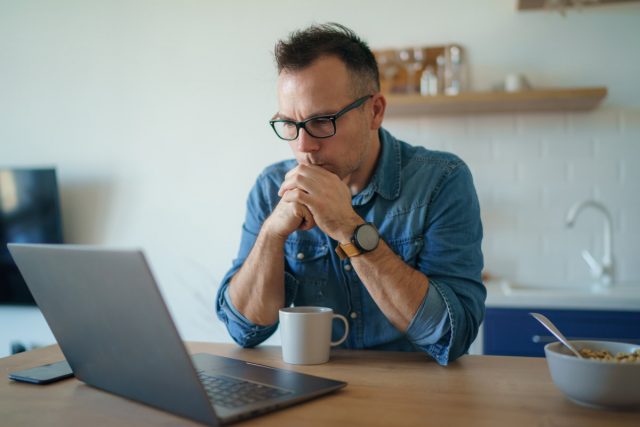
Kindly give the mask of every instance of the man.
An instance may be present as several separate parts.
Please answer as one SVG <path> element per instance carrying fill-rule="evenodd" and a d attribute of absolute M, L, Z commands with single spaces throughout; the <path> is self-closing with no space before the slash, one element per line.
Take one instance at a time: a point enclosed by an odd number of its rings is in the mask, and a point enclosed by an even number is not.
<path fill-rule="evenodd" d="M 484 314 L 485 289 L 481 281 L 482 259 L 481 246 L 482 230 L 476 193 L 468 167 L 456 156 L 412 146 L 398 140 L 381 127 L 387 102 L 380 92 L 377 64 L 369 47 L 350 30 L 338 24 L 327 24 L 292 33 L 289 40 L 278 42 L 275 52 L 279 75 L 277 87 L 279 110 L 270 123 L 279 138 L 287 141 L 296 159 L 270 165 L 259 177 L 250 194 L 238 257 L 224 279 L 217 295 L 217 312 L 235 341 L 245 347 L 253 347 L 268 338 L 278 327 L 278 309 L 292 304 L 326 306 L 350 319 L 350 333 L 344 348 L 410 351 L 422 350 L 444 365 L 465 353 L 475 337 Z M 334 336 L 341 336 L 343 331 L 334 324 Z"/>

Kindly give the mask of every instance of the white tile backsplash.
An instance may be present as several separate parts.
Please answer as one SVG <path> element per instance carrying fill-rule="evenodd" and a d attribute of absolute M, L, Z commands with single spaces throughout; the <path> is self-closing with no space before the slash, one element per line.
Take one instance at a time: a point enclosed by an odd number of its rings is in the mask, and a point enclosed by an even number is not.
<path fill-rule="evenodd" d="M 541 143 L 541 139 L 537 136 L 531 138 L 524 136 L 520 136 L 516 137 L 516 135 L 509 137 L 500 136 L 492 140 L 492 149 L 493 159 L 499 162 L 511 162 L 515 159 L 526 158 L 544 158 L 544 144 Z"/>
<path fill-rule="evenodd" d="M 621 133 L 625 135 L 633 135 L 637 143 L 640 138 L 640 109 L 636 108 L 634 109 L 630 109 L 626 111 L 621 116 Z"/>
<path fill-rule="evenodd" d="M 572 135 L 568 134 L 566 137 L 560 138 L 544 138 L 542 142 L 544 157 L 547 158 L 574 159 L 586 159 L 593 160 L 596 156 L 596 152 L 597 140 L 593 137 L 582 135 Z"/>
<path fill-rule="evenodd" d="M 432 149 L 451 151 L 463 158 L 471 168 L 481 205 L 485 236 L 483 244 L 486 270 L 494 275 L 527 284 L 555 284 L 590 280 L 589 271 L 580 254 L 583 249 L 588 249 L 597 258 L 602 256 L 603 218 L 597 211 L 584 210 L 571 230 L 565 226 L 566 212 L 575 203 L 592 197 L 602 201 L 611 211 L 614 222 L 614 251 L 618 280 L 640 282 L 640 166 L 640 113 L 635 110 L 603 106 L 590 112 L 508 113 L 502 114 L 419 117 L 407 119 L 389 118 L 384 125 L 395 134 L 416 137 L 406 141 Z"/>
<path fill-rule="evenodd" d="M 530 112 L 528 113 L 522 113 L 517 115 L 517 124 L 518 134 L 523 135 L 538 135 L 541 137 L 547 137 L 551 136 L 564 135 L 567 133 L 568 121 L 566 113 L 542 112 Z"/>
<path fill-rule="evenodd" d="M 485 137 L 492 138 L 509 136 L 510 137 L 514 136 L 517 132 L 517 128 L 516 123 L 510 115 L 500 114 L 482 114 L 480 115 L 470 116 L 469 122 L 469 134 L 475 137 Z"/>
<path fill-rule="evenodd" d="M 569 113 L 567 117 L 568 129 L 568 133 L 580 136 L 585 136 L 591 138 L 599 136 L 603 136 L 607 137 L 622 132 L 622 120 L 623 114 L 617 110 L 596 109 L 592 111 Z"/>
<path fill-rule="evenodd" d="M 428 116 L 419 118 L 420 132 L 431 139 L 449 140 L 469 136 L 469 116 L 465 115 L 455 116 Z"/>

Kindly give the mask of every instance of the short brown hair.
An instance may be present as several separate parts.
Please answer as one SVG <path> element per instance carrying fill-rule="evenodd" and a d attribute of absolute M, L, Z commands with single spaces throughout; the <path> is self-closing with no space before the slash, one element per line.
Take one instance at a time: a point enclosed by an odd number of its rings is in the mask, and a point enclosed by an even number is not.
<path fill-rule="evenodd" d="M 313 25 L 305 29 L 292 32 L 287 40 L 279 40 L 276 45 L 274 51 L 278 72 L 287 71 L 295 71 L 303 69 L 322 56 L 336 56 L 344 63 L 351 74 L 355 85 L 354 89 L 355 97 L 380 91 L 379 73 L 375 57 L 365 41 L 360 38 L 350 29 L 338 23 L 326 23 L 328 24 Z"/>

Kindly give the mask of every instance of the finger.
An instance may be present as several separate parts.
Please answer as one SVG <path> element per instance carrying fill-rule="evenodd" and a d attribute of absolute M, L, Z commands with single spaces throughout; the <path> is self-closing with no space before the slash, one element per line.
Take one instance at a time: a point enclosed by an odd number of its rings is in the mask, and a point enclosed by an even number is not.
<path fill-rule="evenodd" d="M 336 174 L 326 169 L 322 166 L 310 164 L 308 165 L 300 165 L 298 168 L 298 173 L 302 175 L 309 176 L 309 177 L 314 176 L 318 178 L 323 177 L 331 177 Z"/>
<path fill-rule="evenodd" d="M 281 197 L 283 196 L 285 192 L 296 189 L 302 190 L 309 193 L 313 185 L 313 180 L 298 173 L 291 175 L 283 181 L 277 194 Z"/>
<path fill-rule="evenodd" d="M 298 171 L 299 167 L 300 166 L 296 166 L 288 171 L 285 175 L 285 179 L 294 174 Z"/>
<path fill-rule="evenodd" d="M 286 192 L 289 191 L 296 189 L 296 188 L 291 181 L 289 181 L 285 180 L 281 185 L 278 191 L 278 195 L 279 197 L 283 197 Z"/>
<path fill-rule="evenodd" d="M 315 165 L 301 165 L 295 175 L 294 175 L 298 181 L 305 183 L 305 190 L 311 194 L 314 190 L 320 190 L 337 185 L 341 182 L 340 178 L 334 173 L 321 166 Z"/>
<path fill-rule="evenodd" d="M 283 201 L 291 203 L 298 203 L 306 206 L 309 201 L 309 194 L 298 188 L 294 188 L 285 192 L 282 197 Z"/>
<path fill-rule="evenodd" d="M 311 177 L 314 176 L 318 176 L 327 173 L 327 172 L 322 166 L 310 164 L 300 164 L 296 169 L 296 174 L 299 175 Z"/>
<path fill-rule="evenodd" d="M 301 165 L 299 165 L 289 170 L 284 176 L 284 181 L 291 180 L 292 178 L 300 173 L 300 169 Z"/>
<path fill-rule="evenodd" d="M 284 192 L 292 188 L 285 188 L 286 183 L 290 183 L 292 179 L 292 178 L 297 172 L 299 168 L 299 165 L 295 167 L 286 172 L 283 182 L 280 187 L 278 194 L 281 198 L 284 193 Z"/>
<path fill-rule="evenodd" d="M 288 171 L 285 175 L 283 180 L 278 191 L 278 197 L 282 197 L 285 192 L 296 187 L 293 184 L 295 175 L 296 175 L 299 169 L 299 166 L 296 166 Z"/>
<path fill-rule="evenodd" d="M 306 206 L 299 204 L 297 204 L 300 213 L 303 217 L 302 224 L 297 228 L 304 231 L 312 229 L 316 225 L 315 220 L 313 216 Z"/>
<path fill-rule="evenodd" d="M 295 182 L 293 176 L 290 176 L 284 180 L 281 185 L 278 191 L 278 196 L 281 197 L 288 191 L 295 189 L 296 189 Z"/>

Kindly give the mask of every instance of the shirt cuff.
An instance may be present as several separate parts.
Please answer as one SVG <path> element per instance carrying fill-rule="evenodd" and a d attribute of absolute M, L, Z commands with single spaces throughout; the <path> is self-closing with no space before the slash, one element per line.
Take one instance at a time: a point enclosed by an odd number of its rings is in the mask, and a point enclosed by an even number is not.
<path fill-rule="evenodd" d="M 229 287 L 227 286 L 224 290 L 223 294 L 224 304 L 223 309 L 226 313 L 234 322 L 242 325 L 246 328 L 255 331 L 270 329 L 276 326 L 280 322 L 276 321 L 273 325 L 265 326 L 256 325 L 249 320 L 237 310 L 231 300 L 229 293 Z M 293 275 L 285 271 L 285 306 L 290 306 L 295 298 L 297 292 L 298 282 Z"/>
<path fill-rule="evenodd" d="M 260 326 L 253 323 L 249 320 L 237 310 L 233 304 L 229 294 L 229 286 L 224 291 L 223 296 L 228 317 L 231 317 L 234 321 L 252 329 L 260 328 Z M 266 329 L 271 326 L 265 326 Z"/>
<path fill-rule="evenodd" d="M 422 347 L 438 343 L 443 337 L 447 336 L 451 328 L 450 323 L 449 315 L 446 304 L 435 283 L 430 281 L 429 287 L 427 293 L 410 324 L 407 330 L 407 335 L 412 342 L 418 346 Z"/>

